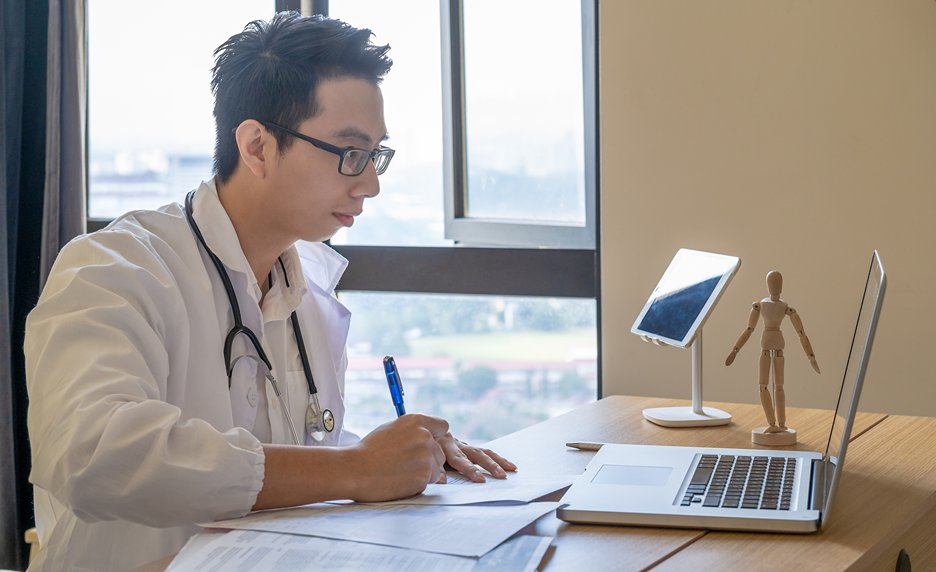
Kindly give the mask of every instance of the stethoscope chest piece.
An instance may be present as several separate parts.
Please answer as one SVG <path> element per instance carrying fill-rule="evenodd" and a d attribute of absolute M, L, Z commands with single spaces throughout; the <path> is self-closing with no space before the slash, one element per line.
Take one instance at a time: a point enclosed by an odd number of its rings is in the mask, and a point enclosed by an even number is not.
<path fill-rule="evenodd" d="M 306 411 L 306 425 L 307 433 L 312 440 L 317 442 L 321 442 L 325 439 L 326 435 L 334 430 L 335 424 L 335 418 L 331 410 L 327 408 L 323 410 L 320 405 L 317 395 L 314 395 Z"/>

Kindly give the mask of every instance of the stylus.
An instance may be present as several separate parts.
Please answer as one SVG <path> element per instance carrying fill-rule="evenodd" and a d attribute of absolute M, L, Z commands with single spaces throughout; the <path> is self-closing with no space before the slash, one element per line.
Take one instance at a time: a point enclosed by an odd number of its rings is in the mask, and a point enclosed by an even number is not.
<path fill-rule="evenodd" d="M 603 445 L 603 443 L 585 442 L 569 442 L 565 444 L 568 447 L 586 451 L 598 451 Z"/>

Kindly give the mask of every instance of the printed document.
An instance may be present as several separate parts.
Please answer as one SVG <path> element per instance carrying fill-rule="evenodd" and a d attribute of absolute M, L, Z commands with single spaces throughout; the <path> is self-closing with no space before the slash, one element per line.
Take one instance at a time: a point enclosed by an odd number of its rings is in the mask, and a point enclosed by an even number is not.
<path fill-rule="evenodd" d="M 542 559 L 551 541 L 551 537 L 519 536 L 506 542 L 479 559 L 439 554 L 368 544 L 312 537 L 250 531 L 231 531 L 226 533 L 208 532 L 194 536 L 179 553 L 166 572 L 206 572 L 236 570 L 249 570 L 255 572 L 292 571 L 296 572 L 326 570 L 333 572 L 356 570 L 390 570 L 431 572 L 534 571 Z"/>
<path fill-rule="evenodd" d="M 236 529 L 283 533 L 354 541 L 468 557 L 480 557 L 500 544 L 519 530 L 557 507 L 556 502 L 537 502 L 521 505 L 500 506 L 382 505 L 351 504 L 341 505 L 321 503 L 293 508 L 257 512 L 241 518 L 203 524 L 207 528 Z"/>
<path fill-rule="evenodd" d="M 429 484 L 423 493 L 412 497 L 378 504 L 443 505 L 494 504 L 527 503 L 571 485 L 577 476 L 549 476 L 509 473 L 507 479 L 497 479 L 490 477 L 483 483 L 474 483 L 459 473 L 448 471 L 446 484 Z"/>

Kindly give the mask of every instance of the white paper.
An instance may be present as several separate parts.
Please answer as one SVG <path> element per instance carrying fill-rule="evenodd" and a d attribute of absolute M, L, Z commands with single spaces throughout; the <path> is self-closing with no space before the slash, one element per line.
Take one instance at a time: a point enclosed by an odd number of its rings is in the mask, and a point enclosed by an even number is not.
<path fill-rule="evenodd" d="M 361 504 L 339 505 L 322 503 L 287 509 L 257 512 L 241 518 L 204 524 L 208 528 L 240 529 L 313 536 L 370 543 L 460 556 L 479 557 L 496 547 L 522 528 L 558 506 L 554 501 L 510 506 L 366 505 Z"/>
<path fill-rule="evenodd" d="M 516 571 L 531 572 L 536 569 L 551 541 L 551 537 L 519 536 L 503 544 L 479 559 L 469 558 L 374 545 L 312 537 L 250 531 L 232 531 L 225 533 L 206 533 L 194 536 L 173 561 L 166 572 L 203 572 L 237 570 L 249 570 L 255 572 L 327 570 L 333 572 L 356 570 L 418 570 L 422 572 Z"/>
<path fill-rule="evenodd" d="M 507 479 L 496 479 L 489 476 L 484 483 L 475 483 L 456 472 L 447 472 L 447 482 L 443 484 L 429 484 L 422 494 L 404 499 L 374 504 L 448 505 L 527 503 L 568 486 L 575 480 L 576 476 L 549 476 L 508 473 Z"/>

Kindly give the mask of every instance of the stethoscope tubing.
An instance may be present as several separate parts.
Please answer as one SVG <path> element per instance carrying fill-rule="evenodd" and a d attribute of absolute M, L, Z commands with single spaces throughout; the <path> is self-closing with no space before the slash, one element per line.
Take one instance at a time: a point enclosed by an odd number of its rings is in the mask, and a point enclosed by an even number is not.
<path fill-rule="evenodd" d="M 216 269 L 224 287 L 235 324 L 225 338 L 223 350 L 229 391 L 231 387 L 233 370 L 237 359 L 231 360 L 233 341 L 240 333 L 247 337 L 266 369 L 265 377 L 270 381 L 276 395 L 282 406 L 294 443 L 300 445 L 297 433 L 284 397 L 275 378 L 272 374 L 272 364 L 254 332 L 243 323 L 240 308 L 229 276 L 221 261 L 209 247 L 194 218 L 193 209 L 194 190 L 187 194 L 184 205 L 186 218 L 195 236 Z M 317 391 L 296 312 L 294 310 L 290 317 L 309 391 L 318 416 L 324 417 L 318 398 Z M 328 428 L 329 424 L 323 422 L 322 426 L 330 433 L 334 427 Z M 325 410 L 330 417 L 332 412 Z M 283 266 L 282 258 L 279 265 Z"/>

